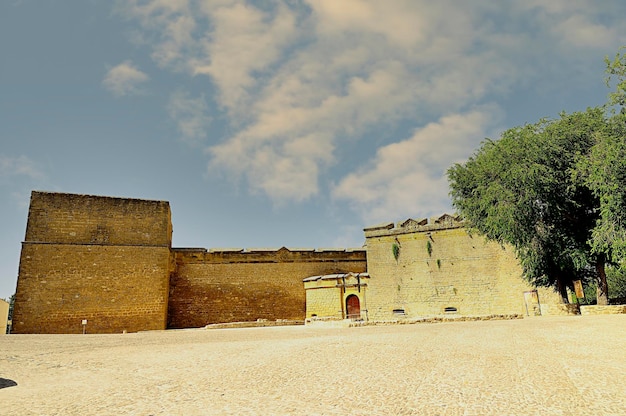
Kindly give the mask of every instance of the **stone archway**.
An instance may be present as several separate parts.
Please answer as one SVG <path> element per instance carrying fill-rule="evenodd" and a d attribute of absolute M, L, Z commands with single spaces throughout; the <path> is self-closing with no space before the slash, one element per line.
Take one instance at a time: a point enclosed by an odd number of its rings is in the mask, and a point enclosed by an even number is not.
<path fill-rule="evenodd" d="M 360 301 L 357 295 L 351 294 L 346 299 L 346 318 L 351 319 L 358 319 L 361 317 L 360 306 Z"/>

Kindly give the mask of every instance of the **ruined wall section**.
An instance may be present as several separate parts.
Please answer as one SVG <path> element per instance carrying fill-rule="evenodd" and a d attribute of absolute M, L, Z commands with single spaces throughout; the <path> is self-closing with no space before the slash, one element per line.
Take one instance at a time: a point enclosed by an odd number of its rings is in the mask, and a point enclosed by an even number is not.
<path fill-rule="evenodd" d="M 366 258 L 364 249 L 343 250 L 283 249 L 262 249 L 245 251 L 241 249 L 217 249 L 209 251 L 202 249 L 173 249 L 176 265 L 176 271 L 170 282 L 169 312 L 168 327 L 173 328 L 199 327 L 214 323 L 249 321 L 260 319 L 275 320 L 279 319 L 304 320 L 306 299 L 302 279 L 316 275 L 366 271 Z"/>
<path fill-rule="evenodd" d="M 521 268 L 512 249 L 486 240 L 482 236 L 470 235 L 456 217 L 444 216 L 437 220 L 408 221 L 395 227 L 393 223 L 365 230 L 368 255 L 368 271 L 371 277 L 369 291 L 369 318 L 376 320 L 396 319 L 402 310 L 407 317 L 420 317 L 451 313 L 470 316 L 518 314 L 525 315 L 524 291 L 534 290 L 523 278 Z M 539 298 L 542 303 L 555 303 L 558 298 L 552 290 L 539 288 Z M 394 245 L 398 246 L 396 259 L 394 253 Z"/>
<path fill-rule="evenodd" d="M 68 194 L 32 192 L 26 235 L 22 246 L 13 324 L 13 333 L 82 333 L 82 320 L 87 319 L 87 333 L 108 333 L 166 328 L 169 280 L 173 267 L 170 251 L 172 230 L 170 209 L 168 202 Z"/>

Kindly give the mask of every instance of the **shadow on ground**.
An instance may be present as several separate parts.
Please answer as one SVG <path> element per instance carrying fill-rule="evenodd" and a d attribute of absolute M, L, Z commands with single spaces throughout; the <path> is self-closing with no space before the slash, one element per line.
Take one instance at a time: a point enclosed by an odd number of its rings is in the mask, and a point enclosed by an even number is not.
<path fill-rule="evenodd" d="M 17 383 L 14 381 L 9 379 L 1 378 L 0 379 L 0 389 L 10 387 L 17 386 Z"/>

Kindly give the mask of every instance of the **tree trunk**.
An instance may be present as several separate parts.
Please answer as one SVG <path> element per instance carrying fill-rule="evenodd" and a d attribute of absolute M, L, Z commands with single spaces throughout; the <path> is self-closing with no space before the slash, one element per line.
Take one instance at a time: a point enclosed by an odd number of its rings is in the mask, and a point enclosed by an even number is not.
<path fill-rule="evenodd" d="M 605 270 L 605 261 L 604 256 L 600 255 L 596 260 L 596 272 L 597 294 L 597 305 L 608 305 L 609 301 L 608 296 L 608 285 Z"/>
<path fill-rule="evenodd" d="M 557 290 L 561 298 L 561 302 L 564 304 L 569 304 L 569 300 L 567 290 L 567 286 L 565 282 L 563 282 L 561 278 L 557 278 L 556 282 L 557 284 Z"/>

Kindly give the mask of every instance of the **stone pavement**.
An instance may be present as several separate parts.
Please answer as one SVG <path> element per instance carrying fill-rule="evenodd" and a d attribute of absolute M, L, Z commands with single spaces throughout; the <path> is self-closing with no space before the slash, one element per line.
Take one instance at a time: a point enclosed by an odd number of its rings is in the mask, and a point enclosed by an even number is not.
<path fill-rule="evenodd" d="M 281 327 L 233 329 L 162 331 L 115 335 L 12 335 L 0 338 L 0 378 L 15 382 L 0 390 L 0 415 L 103 415 L 118 414 L 141 415 L 592 415 L 626 415 L 626 315 L 528 318 L 521 320 L 463 322 L 346 328 Z"/>

